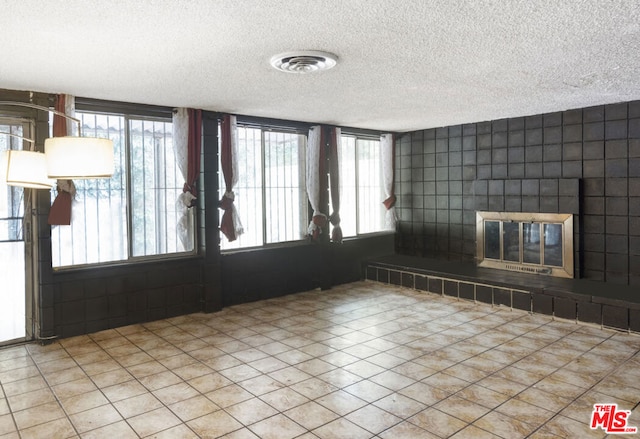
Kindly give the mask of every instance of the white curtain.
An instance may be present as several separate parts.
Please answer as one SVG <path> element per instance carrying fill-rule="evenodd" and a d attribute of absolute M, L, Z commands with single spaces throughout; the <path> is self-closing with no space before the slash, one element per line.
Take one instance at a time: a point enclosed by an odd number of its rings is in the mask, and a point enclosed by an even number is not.
<path fill-rule="evenodd" d="M 187 108 L 178 108 L 173 115 L 173 144 L 176 163 L 185 182 L 187 180 L 188 168 L 188 132 L 189 120 Z M 176 208 L 179 216 L 177 224 L 177 232 L 184 251 L 189 251 L 194 248 L 193 237 L 193 219 L 189 210 L 192 200 L 196 198 L 188 191 L 180 193 L 176 201 Z"/>
<path fill-rule="evenodd" d="M 320 173 L 319 168 L 320 164 L 321 132 L 321 126 L 312 126 L 310 129 L 307 143 L 306 182 L 307 195 L 313 210 L 313 217 L 324 217 L 320 210 Z M 312 219 L 309 225 L 308 234 L 312 236 L 316 236 L 320 233 L 321 227 Z"/>
<path fill-rule="evenodd" d="M 65 95 L 65 114 L 71 117 L 75 117 L 75 97 L 72 95 Z M 72 120 L 66 118 L 67 130 L 67 136 L 79 136 L 78 129 L 78 124 Z"/>
<path fill-rule="evenodd" d="M 386 210 L 385 217 L 385 229 L 390 230 L 395 230 L 396 226 L 396 216 L 394 204 L 395 204 L 394 184 L 394 163 L 393 156 L 394 152 L 393 143 L 393 134 L 383 134 L 380 138 L 382 170 L 383 174 L 383 181 L 385 200 L 385 204 L 389 203 L 392 206 Z"/>
<path fill-rule="evenodd" d="M 343 239 L 343 235 L 340 223 L 341 190 L 340 177 L 340 162 L 339 164 L 341 145 L 341 128 L 336 127 L 332 129 L 332 137 L 330 141 L 330 147 L 329 158 L 330 164 L 329 168 L 330 178 L 330 184 L 331 204 L 332 212 L 330 217 L 330 221 L 333 226 L 331 237 L 332 242 L 342 243 Z"/>
<path fill-rule="evenodd" d="M 238 162 L 238 141 L 237 118 L 233 114 L 230 118 L 231 124 L 231 157 L 232 179 L 231 183 L 232 189 L 236 187 L 239 179 Z M 237 236 L 243 235 L 244 231 L 237 208 L 234 203 L 232 207 L 232 213 L 233 225 Z M 235 199 L 235 195 L 233 191 L 229 194 L 232 200 Z M 229 196 L 226 193 L 225 196 Z"/>

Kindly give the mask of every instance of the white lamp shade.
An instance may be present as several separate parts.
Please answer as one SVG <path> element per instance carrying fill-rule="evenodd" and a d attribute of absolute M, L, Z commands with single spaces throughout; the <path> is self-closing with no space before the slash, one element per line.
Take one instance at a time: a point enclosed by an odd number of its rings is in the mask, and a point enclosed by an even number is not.
<path fill-rule="evenodd" d="M 45 139 L 45 151 L 47 172 L 48 178 L 61 179 L 79 179 L 110 178 L 114 172 L 114 154 L 113 143 L 110 139 L 66 136 Z"/>
<path fill-rule="evenodd" d="M 46 159 L 43 153 L 33 151 L 17 150 L 4 151 L 2 159 L 0 171 L 5 178 L 7 185 L 39 189 L 51 189 L 56 182 L 47 177 L 46 163 Z"/>

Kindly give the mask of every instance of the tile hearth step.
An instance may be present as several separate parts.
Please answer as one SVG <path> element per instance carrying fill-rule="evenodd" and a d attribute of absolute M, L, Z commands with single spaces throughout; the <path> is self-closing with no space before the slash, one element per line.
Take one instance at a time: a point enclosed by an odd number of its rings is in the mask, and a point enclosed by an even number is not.
<path fill-rule="evenodd" d="M 640 297 L 633 293 L 634 289 L 628 286 L 613 286 L 608 284 L 580 279 L 564 279 L 477 267 L 472 263 L 457 261 L 450 261 L 401 255 L 391 255 L 367 260 L 364 275 L 366 279 L 469 300 L 520 309 L 535 313 L 553 315 L 559 318 L 594 324 L 617 329 L 640 332 Z"/>

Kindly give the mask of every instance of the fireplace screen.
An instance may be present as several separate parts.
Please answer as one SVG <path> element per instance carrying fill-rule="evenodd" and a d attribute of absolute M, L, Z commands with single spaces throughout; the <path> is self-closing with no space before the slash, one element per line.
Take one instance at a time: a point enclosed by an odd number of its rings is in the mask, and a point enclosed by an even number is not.
<path fill-rule="evenodd" d="M 477 212 L 477 258 L 479 266 L 563 277 L 573 277 L 573 214 L 546 214 L 491 212 Z"/>

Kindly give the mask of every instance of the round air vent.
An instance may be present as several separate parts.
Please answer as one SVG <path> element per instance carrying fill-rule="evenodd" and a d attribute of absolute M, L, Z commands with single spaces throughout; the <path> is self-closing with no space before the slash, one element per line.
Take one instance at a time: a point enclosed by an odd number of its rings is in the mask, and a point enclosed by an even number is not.
<path fill-rule="evenodd" d="M 299 52 L 290 52 L 279 54 L 271 58 L 271 65 L 275 68 L 282 71 L 290 73 L 311 73 L 329 69 L 335 66 L 337 62 L 337 56 L 330 53 L 318 51 L 301 51 Z"/>

